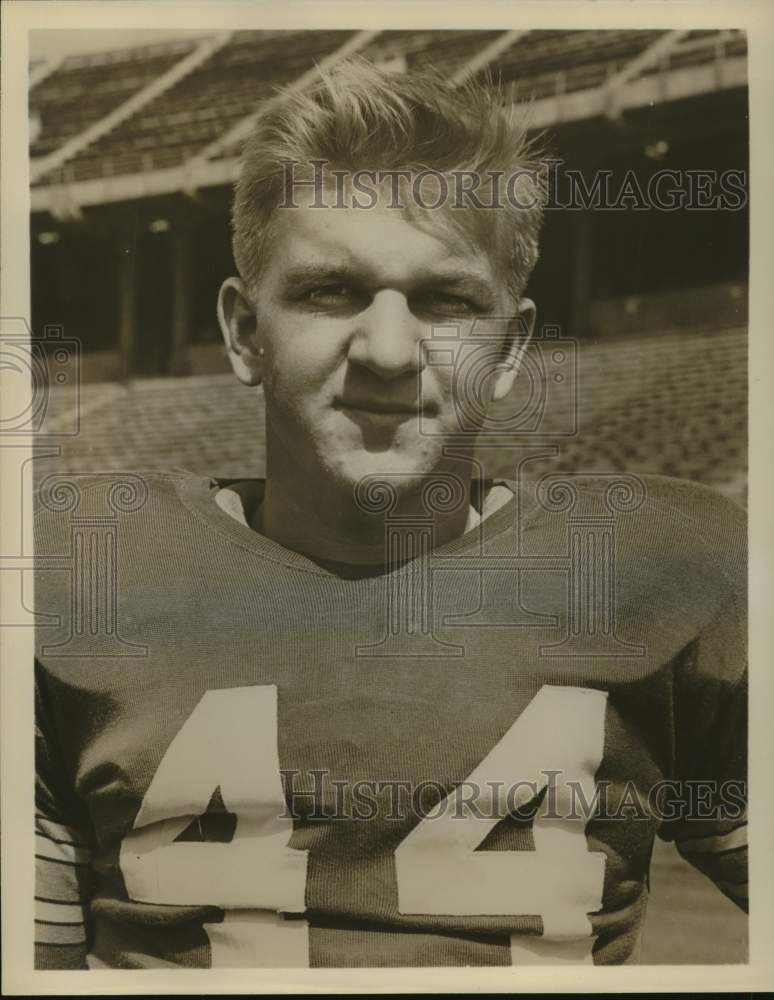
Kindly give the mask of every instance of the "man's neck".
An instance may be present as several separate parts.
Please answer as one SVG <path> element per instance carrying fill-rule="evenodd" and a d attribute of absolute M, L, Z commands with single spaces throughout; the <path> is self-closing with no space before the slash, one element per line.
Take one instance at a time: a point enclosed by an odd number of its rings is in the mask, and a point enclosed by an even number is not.
<path fill-rule="evenodd" d="M 385 551 L 385 511 L 367 511 L 355 501 L 354 491 L 338 490 L 329 486 L 313 490 L 306 484 L 268 473 L 263 502 L 252 518 L 250 526 L 279 544 L 315 559 L 341 563 L 371 565 L 385 564 L 392 556 Z M 480 516 L 470 504 L 470 467 L 465 478 L 455 477 L 464 486 L 461 502 L 450 511 L 428 511 L 420 491 L 398 494 L 396 503 L 388 512 L 393 529 L 408 536 L 432 520 L 434 545 L 442 545 L 463 534 L 478 522 Z"/>

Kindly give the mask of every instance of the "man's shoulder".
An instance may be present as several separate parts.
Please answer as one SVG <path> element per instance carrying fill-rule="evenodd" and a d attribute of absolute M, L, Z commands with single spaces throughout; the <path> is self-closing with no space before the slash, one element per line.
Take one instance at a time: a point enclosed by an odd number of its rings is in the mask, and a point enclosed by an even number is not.
<path fill-rule="evenodd" d="M 536 486 L 538 523 L 550 524 L 552 534 L 560 533 L 571 548 L 574 536 L 578 545 L 582 536 L 598 535 L 600 545 L 608 544 L 614 552 L 618 574 L 637 576 L 642 582 L 657 587 L 667 579 L 684 581 L 685 585 L 709 586 L 713 591 L 725 581 L 732 591 L 741 592 L 746 586 L 747 518 L 745 509 L 712 487 L 696 482 L 658 475 L 623 473 L 548 474 Z"/>
<path fill-rule="evenodd" d="M 658 539 L 660 550 L 671 548 L 677 553 L 694 552 L 705 553 L 715 561 L 730 558 L 734 560 L 746 558 L 747 538 L 747 513 L 741 506 L 712 487 L 698 482 L 656 475 L 636 476 L 642 492 L 632 503 L 630 532 L 643 531 L 649 540 Z M 624 524 L 627 511 L 627 498 L 623 498 L 621 523 Z"/>
<path fill-rule="evenodd" d="M 615 519 L 617 550 L 621 553 L 622 569 L 635 573 L 645 585 L 662 588 L 667 591 L 686 589 L 694 592 L 684 598 L 687 602 L 700 600 L 703 605 L 723 608 L 730 602 L 741 609 L 745 602 L 747 579 L 747 517 L 744 509 L 712 487 L 697 482 L 655 475 L 637 476 L 643 492 L 641 502 L 630 511 L 616 512 Z"/>
<path fill-rule="evenodd" d="M 73 529 L 107 529 L 112 524 L 130 525 L 133 521 L 146 530 L 162 510 L 181 505 L 181 497 L 187 489 L 206 489 L 213 481 L 181 469 L 157 470 L 59 472 L 46 475 L 37 484 L 33 500 L 34 529 L 36 554 L 43 555 L 58 550 L 57 543 L 69 538 Z"/>
<path fill-rule="evenodd" d="M 550 472 L 533 484 L 537 502 L 532 510 L 547 513 L 565 513 L 570 517 L 612 517 L 638 512 L 641 519 L 659 521 L 665 525 L 689 524 L 711 526 L 719 523 L 742 530 L 746 529 L 747 517 L 745 509 L 714 487 L 695 481 L 659 475 L 627 472 Z M 506 486 L 515 494 L 530 492 L 513 480 L 500 479 L 495 482 Z"/>
<path fill-rule="evenodd" d="M 646 499 L 684 515 L 705 518 L 715 516 L 744 523 L 747 517 L 744 508 L 728 497 L 716 487 L 701 482 L 673 477 L 653 474 L 639 474 L 635 477 L 642 483 L 645 489 Z"/>

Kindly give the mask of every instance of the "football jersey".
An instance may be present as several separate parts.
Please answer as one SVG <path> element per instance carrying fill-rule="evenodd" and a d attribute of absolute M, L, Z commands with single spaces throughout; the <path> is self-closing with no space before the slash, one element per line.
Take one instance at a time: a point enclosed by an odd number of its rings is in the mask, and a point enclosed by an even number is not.
<path fill-rule="evenodd" d="M 395 557 L 385 566 L 356 568 L 320 562 L 283 547 L 249 527 L 261 482 L 230 484 L 178 472 L 130 477 L 92 475 L 47 491 L 36 514 L 36 576 L 37 962 L 41 968 L 460 966 L 624 962 L 637 960 L 655 834 L 667 839 L 742 906 L 746 898 L 745 518 L 742 510 L 704 486 L 657 477 L 569 477 L 521 487 L 505 482 L 512 499 L 454 541 L 436 546 L 430 518 L 410 544 L 385 512 L 385 544 Z"/>

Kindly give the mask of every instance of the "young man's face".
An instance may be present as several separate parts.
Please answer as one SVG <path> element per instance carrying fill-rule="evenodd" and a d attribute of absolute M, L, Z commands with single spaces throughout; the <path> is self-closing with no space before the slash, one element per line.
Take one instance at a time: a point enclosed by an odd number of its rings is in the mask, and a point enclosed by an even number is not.
<path fill-rule="evenodd" d="M 276 211 L 276 234 L 252 298 L 235 278 L 225 284 L 221 300 L 222 324 L 227 327 L 234 370 L 246 382 L 264 381 L 267 417 L 267 470 L 302 469 L 313 499 L 317 483 L 349 491 L 365 475 L 383 474 L 402 490 L 418 489 L 428 474 L 444 468 L 443 443 L 465 431 L 472 438 L 469 414 L 460 423 L 460 407 L 465 395 L 464 376 L 452 362 L 455 351 L 470 349 L 476 316 L 504 317 L 497 324 L 488 323 L 486 353 L 493 372 L 484 382 L 484 395 L 497 398 L 509 390 L 535 307 L 525 299 L 516 307 L 486 254 L 452 227 L 421 228 L 403 213 L 382 203 L 372 210 L 301 207 Z M 459 329 L 459 338 L 438 343 L 439 352 L 428 341 L 440 327 Z M 492 355 L 492 332 L 501 343 Z"/>

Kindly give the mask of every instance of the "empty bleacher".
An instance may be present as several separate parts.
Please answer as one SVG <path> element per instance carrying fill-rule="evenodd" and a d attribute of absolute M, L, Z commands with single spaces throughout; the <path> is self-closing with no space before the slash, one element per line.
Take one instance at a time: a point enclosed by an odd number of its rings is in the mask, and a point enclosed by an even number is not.
<path fill-rule="evenodd" d="M 747 56 L 747 43 L 745 33 L 739 30 L 717 31 L 691 31 L 676 48 L 654 64 L 645 69 L 643 75 L 647 75 L 667 69 L 674 69 L 702 65 L 718 59 Z"/>
<path fill-rule="evenodd" d="M 598 87 L 665 35 L 666 31 L 637 29 L 600 32 L 586 30 L 566 31 L 531 31 L 519 38 L 486 69 L 510 87 L 510 92 L 514 99 L 541 98 Z M 720 59 L 747 55 L 747 45 L 744 31 L 705 30 L 689 32 L 669 53 L 642 68 L 641 75 L 646 76 L 669 69 L 706 64 Z"/>
<path fill-rule="evenodd" d="M 156 45 L 139 47 L 110 52 L 70 57 L 32 89 L 29 99 L 30 114 L 39 120 L 40 129 L 30 148 L 31 157 L 41 157 L 49 154 L 111 112 L 188 54 L 196 43 L 189 39 Z"/>
<path fill-rule="evenodd" d="M 498 30 L 481 31 L 461 30 L 425 30 L 403 31 L 381 31 L 376 38 L 359 53 L 361 57 L 382 66 L 391 67 L 396 71 L 408 71 L 431 65 L 450 76 L 477 52 L 503 33 Z M 217 157 L 226 159 L 240 156 L 244 140 L 239 140 L 225 146 Z"/>
<path fill-rule="evenodd" d="M 503 33 L 497 30 L 434 30 L 402 31 L 394 30 L 381 32 L 371 45 L 362 52 L 363 56 L 377 63 L 387 63 L 395 59 L 409 71 L 431 65 L 450 76 L 474 55 Z"/>
<path fill-rule="evenodd" d="M 180 81 L 107 134 L 84 149 L 61 169 L 61 180 L 81 180 L 117 174 L 139 173 L 176 166 L 222 135 L 234 124 L 252 111 L 260 101 L 272 95 L 279 86 L 291 82 L 345 42 L 353 33 L 344 31 L 292 32 L 245 31 L 236 33 L 230 42 Z"/>
<path fill-rule="evenodd" d="M 598 87 L 665 33 L 655 30 L 616 30 L 597 32 L 588 30 L 568 31 L 548 31 L 536 30 L 521 37 L 489 66 L 494 77 L 509 85 L 513 99 L 539 98 Z"/>
<path fill-rule="evenodd" d="M 178 166 L 222 136 L 280 86 L 291 82 L 345 42 L 352 31 L 236 31 L 228 43 L 172 87 L 37 182 L 43 185 L 138 173 Z M 31 91 L 30 108 L 41 124 L 30 149 L 33 158 L 48 154 L 116 108 L 191 51 L 195 43 L 188 40 L 91 56 L 71 57 Z M 481 71 L 501 80 L 514 99 L 544 98 L 598 87 L 666 33 L 658 30 L 534 30 L 524 32 Z M 376 63 L 408 71 L 430 63 L 450 76 L 503 33 L 498 30 L 398 30 L 381 32 L 361 53 Z M 743 31 L 691 31 L 674 50 L 641 71 L 643 76 L 673 68 L 698 65 L 747 53 Z M 216 157 L 231 158 L 241 153 L 241 140 L 220 149 Z"/>
<path fill-rule="evenodd" d="M 559 460 L 531 463 L 533 473 L 561 470 L 607 471 L 624 470 L 636 473 L 656 473 L 708 483 L 743 503 L 746 466 L 747 405 L 747 334 L 745 329 L 672 331 L 580 343 L 579 352 L 578 405 L 578 434 L 562 438 Z M 544 418 L 549 437 L 556 423 L 549 407 Z"/>

